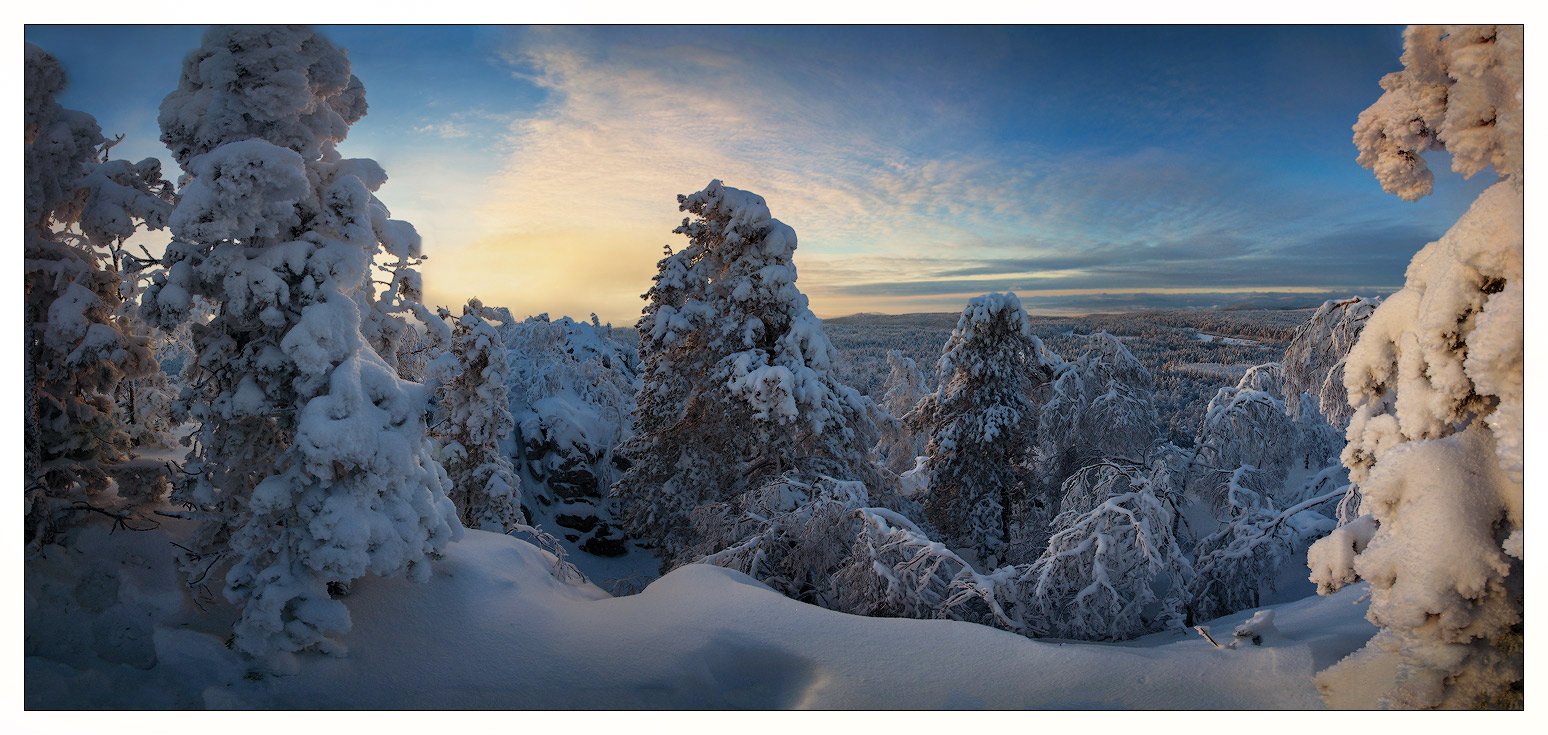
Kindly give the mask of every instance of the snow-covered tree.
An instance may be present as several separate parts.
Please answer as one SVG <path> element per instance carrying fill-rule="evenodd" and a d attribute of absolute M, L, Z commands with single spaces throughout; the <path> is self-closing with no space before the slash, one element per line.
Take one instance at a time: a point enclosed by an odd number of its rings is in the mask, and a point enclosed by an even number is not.
<path fill-rule="evenodd" d="M 514 428 L 507 386 L 509 370 L 505 348 L 497 329 L 482 317 L 483 303 L 472 298 L 453 323 L 450 349 L 436 358 L 430 366 L 439 394 L 439 420 L 433 433 L 440 440 L 443 463 L 451 484 L 450 496 L 465 527 L 504 533 L 526 523 L 521 510 L 521 486 L 505 447 Z M 442 319 L 450 319 L 450 314 L 442 309 Z"/>
<path fill-rule="evenodd" d="M 878 404 L 896 418 L 905 419 L 929 392 L 926 374 L 916 365 L 915 361 L 898 350 L 888 350 L 884 357 L 889 371 Z"/>
<path fill-rule="evenodd" d="M 1078 355 L 1055 366 L 1056 377 L 1041 408 L 1038 422 L 1037 467 L 1045 483 L 1056 489 L 1074 470 L 1102 459 L 1121 459 L 1134 463 L 1144 463 L 1161 434 L 1150 373 L 1117 337 L 1102 331 L 1087 337 Z"/>
<path fill-rule="evenodd" d="M 1308 543 L 1332 530 L 1336 524 L 1329 513 L 1317 512 L 1330 510 L 1344 494 L 1345 486 L 1328 482 L 1317 487 L 1321 492 L 1282 510 L 1277 506 L 1271 494 L 1257 485 L 1259 473 L 1249 465 L 1239 466 L 1227 479 L 1226 505 L 1230 514 L 1228 522 L 1200 540 L 1194 551 L 1194 572 L 1187 589 L 1188 611 L 1192 622 L 1201 622 L 1241 610 L 1259 607 L 1276 588 L 1280 572 L 1288 559 L 1305 550 Z"/>
<path fill-rule="evenodd" d="M 225 598 L 242 606 L 234 644 L 253 655 L 338 646 L 326 636 L 349 630 L 349 612 L 334 595 L 365 574 L 428 576 L 430 557 L 462 533 L 424 423 L 431 396 L 423 386 L 401 380 L 361 333 L 368 311 L 371 259 L 383 246 L 385 211 L 370 193 L 386 176 L 375 162 L 341 158 L 335 148 L 366 110 L 363 85 L 351 74 L 348 56 L 309 28 L 244 26 L 212 28 L 184 62 L 179 86 L 160 106 L 162 138 L 185 171 L 185 185 L 171 220 L 173 239 L 141 304 L 146 317 L 165 330 L 198 317 L 198 296 L 216 304 L 214 318 L 191 328 L 196 353 L 183 403 L 200 425 L 179 497 L 207 514 L 197 549 L 199 570 L 227 563 Z"/>
<path fill-rule="evenodd" d="M 1278 498 L 1298 455 L 1299 443 L 1295 422 L 1291 419 L 1279 394 L 1283 371 L 1277 363 L 1251 367 L 1234 387 L 1221 388 L 1211 400 L 1184 477 L 1184 494 L 1189 507 L 1199 509 L 1199 516 L 1189 512 L 1189 520 L 1202 535 L 1214 526 L 1205 516 L 1222 523 L 1230 521 L 1235 511 L 1227 498 L 1232 476 L 1242 467 L 1252 467 L 1255 485 Z"/>
<path fill-rule="evenodd" d="M 133 438 L 116 403 L 120 384 L 156 370 L 145 334 L 137 333 L 121 316 L 125 301 L 116 255 L 138 228 L 160 229 L 166 225 L 173 195 L 154 158 L 135 163 L 105 159 L 111 146 L 90 114 L 61 107 L 55 99 L 67 82 L 59 61 L 31 43 L 25 48 L 24 153 L 24 300 L 26 541 L 30 544 L 48 540 L 64 506 L 93 498 L 108 486 L 105 466 L 123 460 Z"/>
<path fill-rule="evenodd" d="M 1308 557 L 1321 592 L 1363 577 L 1372 587 L 1368 618 L 1382 629 L 1366 646 L 1317 677 L 1328 702 L 1340 706 L 1417 708 L 1522 707 L 1523 423 L 1523 29 L 1519 26 L 1414 26 L 1405 31 L 1404 69 L 1382 79 L 1383 96 L 1360 116 L 1354 128 L 1360 158 L 1388 191 L 1410 200 L 1429 193 L 1432 177 L 1421 154 L 1444 148 L 1455 170 L 1467 176 L 1491 167 L 1500 176 L 1442 238 L 1423 247 L 1410 262 L 1403 287 L 1372 312 L 1345 366 L 1344 381 L 1353 410 L 1342 459 L 1364 495 L 1356 533 L 1336 533 L 1315 545 Z"/>
<path fill-rule="evenodd" d="M 866 488 L 858 482 L 821 477 L 809 482 L 793 475 L 775 479 L 732 500 L 705 504 L 693 510 L 693 521 L 697 527 L 701 550 L 710 552 L 700 561 L 739 570 L 789 597 L 835 610 L 838 602 L 835 574 L 849 557 L 851 541 L 859 528 L 858 512 L 869 504 Z"/>
<path fill-rule="evenodd" d="M 1038 620 L 1050 636 L 1091 640 L 1121 640 L 1157 630 L 1180 621 L 1178 599 L 1192 575 L 1192 566 L 1176 535 L 1177 519 L 1172 479 L 1164 463 L 1157 462 L 1149 466 L 1122 461 L 1104 461 L 1078 470 L 1064 484 L 1065 505 L 1053 524 L 1055 529 L 1043 554 L 1022 577 L 1021 584 L 1030 590 L 1022 594 L 1034 600 Z"/>
<path fill-rule="evenodd" d="M 619 503 L 607 491 L 628 465 L 620 450 L 634 431 L 631 415 L 640 378 L 636 356 L 593 314 L 591 320 L 579 321 L 566 317 L 551 319 L 546 313 L 518 321 L 504 307 L 484 307 L 485 317 L 498 325 L 510 368 L 506 382 L 515 431 L 508 449 L 523 480 L 523 503 L 531 524 L 568 529 L 562 532 L 580 551 L 601 556 L 620 556 L 630 551 L 621 528 Z"/>
<path fill-rule="evenodd" d="M 1352 413 L 1343 379 L 1345 362 L 1378 301 L 1353 296 L 1349 299 L 1325 301 L 1305 324 L 1298 328 L 1287 347 L 1281 362 L 1284 368 L 1282 393 L 1293 416 L 1302 416 L 1300 394 L 1307 394 L 1311 399 L 1310 405 L 1334 428 L 1342 431 Z"/>
<path fill-rule="evenodd" d="M 930 488 L 924 499 L 925 517 L 952 548 L 971 550 L 991 568 L 1002 562 L 1035 559 L 1051 515 L 1048 500 L 1029 492 L 1028 462 L 1036 434 L 1038 406 L 1033 395 L 1050 380 L 1055 359 L 1032 332 L 1025 310 L 1015 293 L 992 293 L 972 299 L 963 311 L 937 365 L 938 388 L 919 403 L 912 419 L 929 431 L 928 458 Z"/>
<path fill-rule="evenodd" d="M 689 513 L 702 504 L 735 497 L 793 469 L 810 478 L 823 475 L 878 485 L 867 454 L 875 439 L 860 395 L 831 376 L 835 351 L 795 282 L 795 231 L 773 218 L 762 197 L 722 185 L 717 179 L 701 192 L 678 197 L 680 209 L 690 214 L 675 231 L 689 238 L 685 248 L 662 258 L 638 326 L 643 380 L 636 411 L 637 435 L 626 450 L 631 466 L 613 489 L 623 502 L 629 534 L 661 548 L 670 561 L 695 543 Z"/>

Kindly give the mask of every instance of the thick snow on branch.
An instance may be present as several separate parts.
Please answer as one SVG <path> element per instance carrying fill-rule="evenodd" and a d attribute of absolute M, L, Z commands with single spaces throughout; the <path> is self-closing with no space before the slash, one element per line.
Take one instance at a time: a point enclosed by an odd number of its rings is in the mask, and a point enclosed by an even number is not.
<path fill-rule="evenodd" d="M 1429 191 L 1417 164 L 1398 166 L 1423 144 L 1444 146 L 1464 174 L 1492 166 L 1503 180 L 1486 189 L 1444 237 L 1422 248 L 1409 264 L 1404 287 L 1376 308 L 1346 362 L 1344 380 L 1354 410 L 1342 459 L 1364 494 L 1359 533 L 1334 534 L 1313 548 L 1310 557 L 1320 589 L 1337 588 L 1357 575 L 1371 584 L 1369 619 L 1383 629 L 1367 646 L 1318 676 L 1327 701 L 1342 706 L 1423 708 L 1521 707 L 1524 362 L 1524 304 L 1521 91 L 1521 27 L 1412 27 L 1405 36 L 1404 70 L 1382 81 L 1387 92 L 1355 128 L 1363 159 L 1390 190 L 1409 199 Z M 1391 129 L 1406 125 L 1415 138 L 1401 139 Z"/>
<path fill-rule="evenodd" d="M 406 380 L 376 352 L 363 330 L 377 323 L 370 275 L 376 254 L 414 255 L 419 245 L 408 229 L 387 223 L 385 207 L 371 194 L 386 178 L 374 162 L 341 159 L 334 147 L 365 110 L 363 91 L 344 53 L 305 27 L 214 27 L 185 61 L 180 85 L 161 105 L 162 136 L 188 175 L 183 197 L 170 219 L 174 237 L 142 302 L 143 314 L 166 330 L 199 319 L 199 303 L 215 303 L 214 318 L 192 327 L 196 357 L 182 409 L 201 424 L 179 499 L 206 509 L 216 520 L 206 524 L 194 553 L 228 563 L 226 598 L 243 606 L 234 643 L 256 657 L 308 648 L 336 649 L 329 636 L 349 630 L 348 612 L 332 594 L 362 575 L 429 574 L 429 559 L 461 533 L 443 469 L 433 458 L 424 420 L 432 397 L 426 387 Z"/>
<path fill-rule="evenodd" d="M 1385 94 L 1360 115 L 1354 127 L 1359 164 L 1371 169 L 1385 190 L 1411 201 L 1431 193 L 1434 178 L 1422 155 L 1429 150 L 1445 149 L 1452 157 L 1452 169 L 1469 177 L 1487 168 L 1520 186 L 1523 179 L 1523 28 L 1519 26 L 1411 26 L 1405 33 L 1404 70 L 1386 75 L 1380 82 Z"/>

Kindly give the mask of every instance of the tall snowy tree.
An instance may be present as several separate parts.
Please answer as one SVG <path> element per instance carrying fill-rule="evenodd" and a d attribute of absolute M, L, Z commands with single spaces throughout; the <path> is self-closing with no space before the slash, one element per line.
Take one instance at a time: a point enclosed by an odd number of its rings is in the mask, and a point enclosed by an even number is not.
<path fill-rule="evenodd" d="M 526 523 L 521 511 L 520 484 L 510 458 L 502 444 L 508 441 L 514 428 L 507 386 L 509 370 L 504 345 L 496 328 L 483 318 L 483 303 L 472 298 L 452 326 L 451 349 L 437 357 L 429 367 L 438 388 L 442 416 L 434 432 L 442 443 L 443 462 L 451 483 L 450 496 L 465 527 L 504 533 Z M 443 310 L 443 318 L 451 317 Z"/>
<path fill-rule="evenodd" d="M 336 649 L 329 636 L 350 629 L 348 610 L 331 594 L 366 574 L 428 576 L 431 555 L 461 534 L 441 466 L 433 460 L 424 420 L 431 396 L 423 386 L 401 380 L 363 335 L 372 258 L 382 246 L 384 211 L 370 192 L 386 178 L 374 161 L 341 158 L 335 148 L 366 110 L 364 91 L 345 54 L 310 29 L 294 27 L 216 27 L 184 61 L 179 87 L 160 106 L 161 136 L 187 175 L 160 273 L 146 291 L 142 307 L 148 318 L 167 330 L 195 317 L 197 296 L 217 306 L 212 320 L 191 328 L 196 354 L 186 408 L 200 424 L 180 498 L 208 514 L 199 542 L 200 569 L 224 563 L 226 599 L 242 606 L 234 644 L 257 657 L 309 648 Z"/>
<path fill-rule="evenodd" d="M 889 372 L 883 387 L 881 398 L 876 402 L 896 418 L 904 419 L 929 392 L 926 374 L 916 366 L 915 361 L 898 350 L 888 350 L 885 357 Z"/>
<path fill-rule="evenodd" d="M 866 453 L 875 438 L 860 395 L 831 376 L 835 351 L 795 282 L 795 231 L 772 217 L 762 197 L 715 182 L 702 191 L 679 197 L 679 208 L 690 215 L 675 232 L 689 238 L 686 247 L 661 259 L 638 326 L 643 380 L 636 411 L 637 435 L 626 450 L 632 465 L 613 489 L 623 502 L 629 535 L 661 547 L 669 561 L 694 544 L 695 533 L 688 514 L 701 504 L 735 497 L 789 471 L 860 481 L 872 488 L 878 484 Z"/>
<path fill-rule="evenodd" d="M 1442 238 L 1421 248 L 1408 267 L 1405 285 L 1372 313 L 1345 366 L 1344 380 L 1353 410 L 1343 460 L 1363 494 L 1362 518 L 1313 546 L 1309 559 L 1321 592 L 1362 577 L 1371 583 L 1370 620 L 1382 629 L 1366 646 L 1317 677 L 1329 704 L 1354 707 L 1451 708 L 1522 706 L 1523 648 L 1523 185 L 1523 29 L 1519 26 L 1413 26 L 1405 32 L 1404 68 L 1381 79 L 1384 94 L 1360 116 L 1354 128 L 1360 163 L 1372 170 L 1385 189 L 1409 201 L 1430 193 L 1433 178 L 1422 155 L 1429 150 L 1445 149 L 1455 171 L 1469 176 L 1490 167 L 1500 176 Z"/>
<path fill-rule="evenodd" d="M 939 531 L 942 541 L 955 548 L 972 550 L 988 567 L 1033 558 L 1041 551 L 1034 540 L 1047 537 L 1048 499 L 1031 496 L 1026 467 L 1035 438 L 1038 407 L 1033 395 L 1050 381 L 1055 359 L 1032 332 L 1025 310 L 1015 293 L 994 294 L 973 298 L 962 313 L 937 365 L 938 387 L 915 408 L 915 420 L 931 432 L 928 446 L 929 490 L 924 502 L 925 518 Z"/>
<path fill-rule="evenodd" d="M 108 487 L 106 466 L 124 459 L 132 439 L 115 401 L 120 384 L 156 370 L 145 334 L 136 333 L 121 316 L 124 306 L 123 281 L 113 256 L 138 228 L 160 229 L 166 225 L 173 195 L 154 158 L 135 163 L 105 159 L 110 145 L 91 115 L 61 107 L 55 99 L 66 85 L 65 71 L 54 57 L 30 43 L 25 48 L 24 150 L 25 178 L 24 266 L 25 454 L 25 537 L 29 544 L 48 541 L 65 505 L 89 500 Z"/>

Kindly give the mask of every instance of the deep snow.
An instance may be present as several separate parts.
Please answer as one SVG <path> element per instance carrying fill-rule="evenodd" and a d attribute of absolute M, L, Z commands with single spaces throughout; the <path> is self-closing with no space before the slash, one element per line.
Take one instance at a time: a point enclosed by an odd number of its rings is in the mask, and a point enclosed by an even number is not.
<path fill-rule="evenodd" d="M 703 565 L 681 567 L 634 596 L 613 598 L 592 584 L 566 584 L 553 576 L 553 557 L 526 542 L 476 530 L 450 546 L 428 582 L 371 577 L 358 581 L 346 601 L 354 621 L 345 656 L 298 655 L 291 669 L 260 673 L 223 644 L 237 610 L 215 598 L 199 602 L 179 588 L 169 544 L 189 531 L 186 521 L 160 517 L 157 530 L 110 532 L 112 521 L 98 515 L 70 534 L 67 548 L 54 546 L 27 565 L 25 703 L 29 709 L 158 708 L 402 709 L 995 708 L 1321 708 L 1311 677 L 1358 647 L 1376 631 L 1365 620 L 1364 586 L 1275 606 L 1274 624 L 1261 645 L 1217 650 L 1195 633 L 1167 632 L 1120 644 L 1065 643 L 1025 638 L 979 625 L 952 621 L 864 618 L 791 601 L 736 571 Z M 1209 623 L 1215 638 L 1225 643 L 1250 609 Z"/>

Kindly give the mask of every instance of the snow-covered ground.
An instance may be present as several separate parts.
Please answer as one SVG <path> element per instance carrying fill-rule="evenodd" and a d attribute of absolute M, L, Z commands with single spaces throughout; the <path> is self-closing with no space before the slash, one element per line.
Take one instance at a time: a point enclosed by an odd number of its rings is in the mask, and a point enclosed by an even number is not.
<path fill-rule="evenodd" d="M 428 583 L 370 577 L 357 582 L 347 601 L 354 622 L 343 657 L 303 654 L 276 669 L 261 673 L 224 644 L 237 611 L 216 598 L 198 601 L 183 592 L 170 557 L 190 524 L 161 516 L 156 530 L 111 532 L 112 520 L 99 516 L 71 533 L 68 548 L 52 547 L 27 566 L 25 704 L 29 709 L 158 708 L 480 709 L 913 708 L 1322 708 L 1311 677 L 1363 644 L 1376 630 L 1364 620 L 1363 584 L 1326 598 L 1313 597 L 1274 606 L 1274 621 L 1259 645 L 1218 650 L 1193 632 L 1168 632 L 1117 645 L 1032 640 L 983 626 L 952 621 L 867 618 L 837 613 L 788 599 L 735 571 L 700 564 L 679 568 L 636 595 L 614 598 L 591 584 L 562 582 L 553 575 L 553 557 L 523 541 L 475 530 L 450 547 Z M 1207 625 L 1222 643 L 1254 612 L 1245 610 Z"/>

